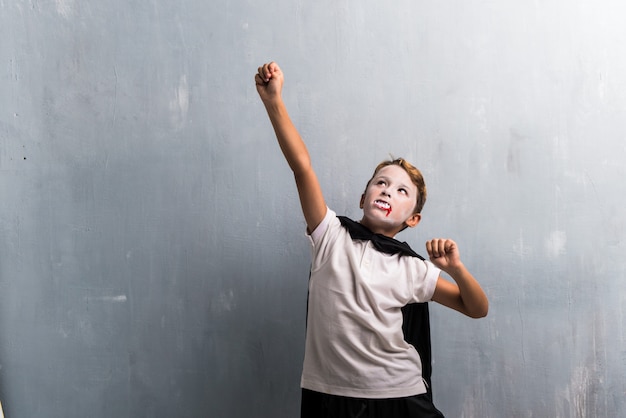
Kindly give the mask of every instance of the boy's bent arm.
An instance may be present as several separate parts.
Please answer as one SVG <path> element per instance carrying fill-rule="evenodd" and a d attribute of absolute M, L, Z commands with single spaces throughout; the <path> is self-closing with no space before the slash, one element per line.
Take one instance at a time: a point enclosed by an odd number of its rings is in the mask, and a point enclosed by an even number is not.
<path fill-rule="evenodd" d="M 308 151 L 305 144 L 290 118 L 281 96 L 283 80 L 282 72 L 276 63 L 269 63 L 259 68 L 259 72 L 255 76 L 257 90 L 263 102 L 275 132 L 281 150 L 289 166 L 293 171 L 303 213 L 309 232 L 313 231 L 325 217 L 327 208 L 319 182 L 313 169 Z"/>
<path fill-rule="evenodd" d="M 434 294 L 432 300 L 462 313 L 473 318 L 479 318 L 487 315 L 489 303 L 486 295 L 478 282 L 466 268 L 460 260 L 458 249 L 454 241 L 447 239 L 434 239 L 426 243 L 428 253 L 432 262 L 448 274 L 454 279 L 455 284 L 440 277 L 437 282 Z"/>
<path fill-rule="evenodd" d="M 445 306 L 455 310 L 473 318 L 480 318 L 486 316 L 488 312 L 488 301 L 481 287 L 465 267 L 456 271 L 447 273 L 455 280 L 455 284 L 440 277 L 437 282 L 434 294 L 432 300 Z"/>

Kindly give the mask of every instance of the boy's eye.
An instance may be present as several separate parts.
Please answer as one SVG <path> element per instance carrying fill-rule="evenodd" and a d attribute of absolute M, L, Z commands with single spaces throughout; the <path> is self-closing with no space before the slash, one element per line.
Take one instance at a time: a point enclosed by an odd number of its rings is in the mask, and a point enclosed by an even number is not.
<path fill-rule="evenodd" d="M 384 185 L 387 183 L 383 180 L 379 180 L 377 184 L 380 185 Z"/>
<path fill-rule="evenodd" d="M 408 193 L 406 189 L 401 188 L 400 190 L 399 188 L 399 192 L 403 194 L 407 194 Z"/>

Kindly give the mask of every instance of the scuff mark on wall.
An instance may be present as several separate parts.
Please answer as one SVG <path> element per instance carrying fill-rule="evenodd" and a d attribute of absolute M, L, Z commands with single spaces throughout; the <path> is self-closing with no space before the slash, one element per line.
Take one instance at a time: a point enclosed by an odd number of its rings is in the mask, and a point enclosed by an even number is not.
<path fill-rule="evenodd" d="M 126 302 L 127 300 L 127 296 L 125 295 L 117 295 L 115 296 L 89 296 L 85 298 L 88 301 L 95 301 L 110 302 L 115 303 Z"/>
<path fill-rule="evenodd" d="M 228 312 L 233 311 L 237 306 L 233 289 L 227 289 L 229 290 L 222 291 L 215 295 L 211 302 L 211 309 L 212 313 L 216 314 Z"/>
<path fill-rule="evenodd" d="M 532 253 L 532 248 L 525 243 L 524 236 L 524 231 L 520 229 L 519 237 L 516 243 L 513 244 L 513 251 L 520 259 L 524 259 Z"/>
<path fill-rule="evenodd" d="M 565 254 L 566 250 L 567 236 L 565 231 L 552 231 L 546 239 L 545 242 L 545 248 L 546 252 L 552 259 Z"/>
<path fill-rule="evenodd" d="M 595 371 L 586 366 L 581 366 L 573 370 L 571 380 L 564 397 L 565 403 L 563 410 L 564 416 L 569 416 L 579 418 L 587 418 L 592 416 L 596 416 L 594 412 L 594 403 L 595 395 L 598 391 L 598 385 L 599 383 L 595 377 Z"/>
<path fill-rule="evenodd" d="M 181 129 L 186 124 L 190 100 L 190 94 L 186 75 L 182 75 L 179 80 L 179 84 L 175 91 L 174 97 L 170 102 L 170 106 L 172 123 L 177 129 Z"/>
<path fill-rule="evenodd" d="M 506 166 L 509 173 L 514 174 L 520 174 L 522 169 L 521 164 L 520 154 L 521 150 L 521 145 L 524 141 L 525 137 L 515 129 L 511 127 L 510 132 L 510 137 L 508 153 L 507 158 L 507 162 Z"/>
<path fill-rule="evenodd" d="M 64 18 L 69 19 L 74 15 L 75 4 L 75 0 L 55 0 L 57 13 Z"/>

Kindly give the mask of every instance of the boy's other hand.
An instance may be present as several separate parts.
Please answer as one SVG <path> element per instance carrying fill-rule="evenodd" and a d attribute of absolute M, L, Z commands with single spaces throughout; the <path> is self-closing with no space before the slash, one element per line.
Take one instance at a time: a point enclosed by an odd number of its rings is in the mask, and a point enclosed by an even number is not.
<path fill-rule="evenodd" d="M 442 270 L 447 272 L 447 270 L 459 267 L 461 264 L 460 256 L 457 245 L 452 239 L 440 239 L 433 239 L 427 242 L 426 243 L 426 247 L 430 260 L 434 265 Z"/>
<path fill-rule="evenodd" d="M 267 102 L 280 98 L 284 81 L 283 74 L 279 66 L 274 62 L 270 62 L 258 68 L 258 72 L 255 76 L 256 89 L 262 101 Z"/>

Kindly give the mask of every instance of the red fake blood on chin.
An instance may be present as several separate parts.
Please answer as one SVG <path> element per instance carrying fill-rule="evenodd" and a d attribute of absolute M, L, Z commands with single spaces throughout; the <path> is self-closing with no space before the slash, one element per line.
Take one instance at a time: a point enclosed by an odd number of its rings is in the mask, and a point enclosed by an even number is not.
<path fill-rule="evenodd" d="M 386 217 L 388 217 L 392 210 L 393 209 L 390 208 L 386 209 Z"/>

